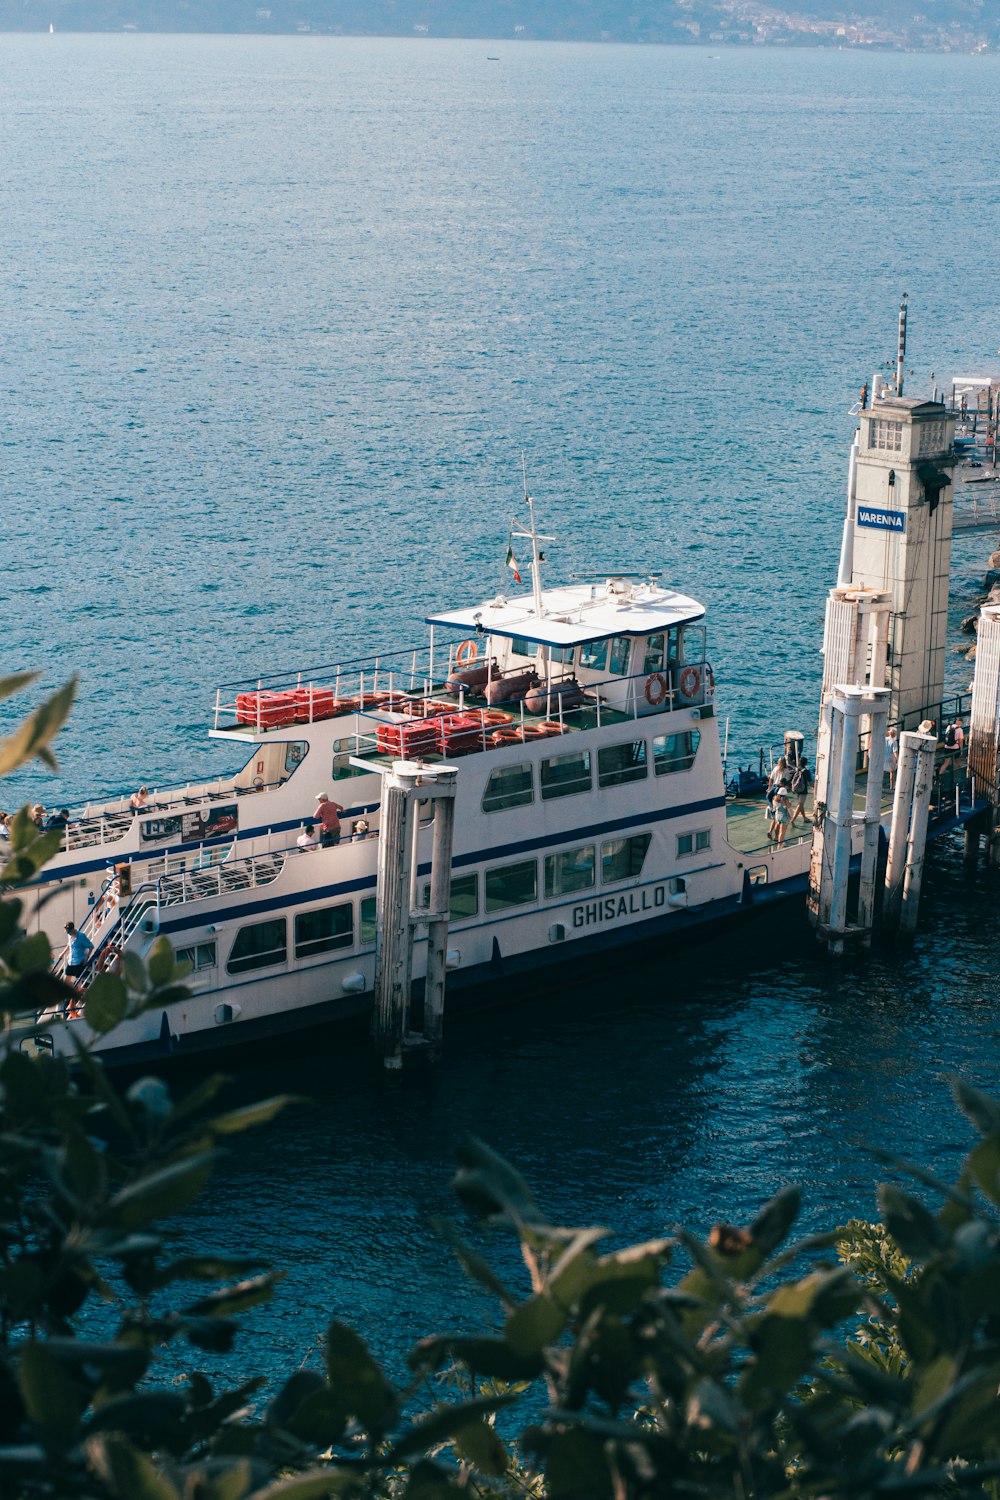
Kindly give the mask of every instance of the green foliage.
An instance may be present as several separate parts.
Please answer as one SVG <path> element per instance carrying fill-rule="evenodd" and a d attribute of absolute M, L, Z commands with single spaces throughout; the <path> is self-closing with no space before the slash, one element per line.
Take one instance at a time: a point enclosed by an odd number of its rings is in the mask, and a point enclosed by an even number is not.
<path fill-rule="evenodd" d="M 716 1225 L 704 1240 L 682 1229 L 636 1246 L 612 1247 L 607 1229 L 553 1225 L 518 1171 L 477 1140 L 463 1143 L 454 1187 L 463 1206 L 491 1232 L 514 1239 L 525 1273 L 517 1286 L 450 1221 L 437 1226 L 463 1268 L 497 1303 L 494 1328 L 424 1337 L 412 1350 L 407 1384 L 393 1382 L 357 1333 L 337 1320 L 328 1325 L 321 1368 L 301 1367 L 270 1392 L 259 1377 L 216 1386 L 199 1367 L 201 1354 L 231 1350 L 243 1314 L 271 1296 L 279 1277 L 256 1259 L 204 1253 L 172 1258 L 164 1227 L 206 1188 L 220 1142 L 272 1121 L 286 1099 L 221 1111 L 219 1078 L 207 1079 L 178 1099 L 161 1078 L 141 1078 L 122 1093 L 83 1046 L 74 1062 L 22 1053 L 10 1027 L 0 1061 L 0 1495 L 30 1500 L 320 1500 L 454 1500 L 465 1495 L 566 1500 L 873 1500 L 878 1497 L 998 1496 L 1000 1474 L 1000 1103 L 958 1082 L 955 1098 L 979 1136 L 953 1185 L 909 1168 L 920 1194 L 890 1182 L 878 1193 L 882 1220 L 794 1242 L 800 1194 L 782 1189 L 749 1226 Z M 149 1004 L 165 1005 L 187 993 L 168 944 L 89 989 L 85 1019 L 98 1035 Z M 0 993 L 9 1014 L 63 991 L 49 973 L 49 943 L 22 931 L 22 895 L 0 897 Z M 18 814 L 4 885 L 29 880 L 52 850 Z M 68 700 L 58 698 L 6 744 L 13 756 L 43 753 Z M 90 1311 L 95 1298 L 107 1305 L 99 1338 Z"/>

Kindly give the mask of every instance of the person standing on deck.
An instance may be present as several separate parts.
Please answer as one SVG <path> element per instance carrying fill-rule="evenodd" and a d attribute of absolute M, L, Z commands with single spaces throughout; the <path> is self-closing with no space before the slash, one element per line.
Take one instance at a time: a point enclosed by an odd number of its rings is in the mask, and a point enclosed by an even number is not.
<path fill-rule="evenodd" d="M 790 796 L 794 803 L 790 821 L 788 825 L 789 829 L 794 826 L 801 814 L 802 822 L 806 824 L 809 820 L 805 807 L 805 800 L 812 783 L 812 776 L 808 764 L 807 757 L 803 755 L 799 760 L 798 766 L 794 771 L 790 787 Z"/>
<path fill-rule="evenodd" d="M 74 979 L 78 977 L 85 967 L 90 954 L 93 950 L 93 945 L 87 935 L 77 929 L 73 922 L 68 922 L 65 926 L 69 948 L 68 959 L 65 972 L 67 976 Z"/>
<path fill-rule="evenodd" d="M 331 800 L 328 793 L 317 794 L 317 805 L 314 819 L 322 824 L 321 843 L 322 847 L 331 847 L 339 843 L 341 831 L 340 824 L 340 816 L 344 811 L 343 806 Z"/>

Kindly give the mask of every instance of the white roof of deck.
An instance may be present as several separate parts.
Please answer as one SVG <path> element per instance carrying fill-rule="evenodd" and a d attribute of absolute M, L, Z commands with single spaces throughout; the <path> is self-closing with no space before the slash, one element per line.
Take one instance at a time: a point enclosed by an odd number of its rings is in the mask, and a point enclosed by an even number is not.
<path fill-rule="evenodd" d="M 705 613 L 704 607 L 693 599 L 653 583 L 639 583 L 617 577 L 594 584 L 580 584 L 542 591 L 542 614 L 537 614 L 531 594 L 511 599 L 499 594 L 492 600 L 467 608 L 447 611 L 428 616 L 427 623 L 446 626 L 466 632 L 481 631 L 505 637 L 520 637 L 552 646 L 569 646 L 617 635 L 644 636 L 700 619 Z"/>

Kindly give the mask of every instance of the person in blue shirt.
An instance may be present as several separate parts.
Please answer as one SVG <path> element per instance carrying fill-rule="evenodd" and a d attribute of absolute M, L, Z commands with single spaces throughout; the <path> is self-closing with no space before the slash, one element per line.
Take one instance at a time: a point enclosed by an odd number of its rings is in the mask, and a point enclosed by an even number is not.
<path fill-rule="evenodd" d="M 74 923 L 68 922 L 65 927 L 69 948 L 69 961 L 66 967 L 66 975 L 73 978 L 78 977 L 85 967 L 90 954 L 93 950 L 93 944 L 87 936 L 76 928 Z"/>

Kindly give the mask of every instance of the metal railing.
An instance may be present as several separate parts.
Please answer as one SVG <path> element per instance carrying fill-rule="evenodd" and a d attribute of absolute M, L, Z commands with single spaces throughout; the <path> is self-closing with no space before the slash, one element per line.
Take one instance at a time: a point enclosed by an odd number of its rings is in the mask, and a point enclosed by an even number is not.
<path fill-rule="evenodd" d="M 288 850 L 275 853 L 253 855 L 237 860 L 224 860 L 199 867 L 161 876 L 157 883 L 157 903 L 160 908 L 220 896 L 242 890 L 255 888 L 272 883 L 283 871 Z"/>

